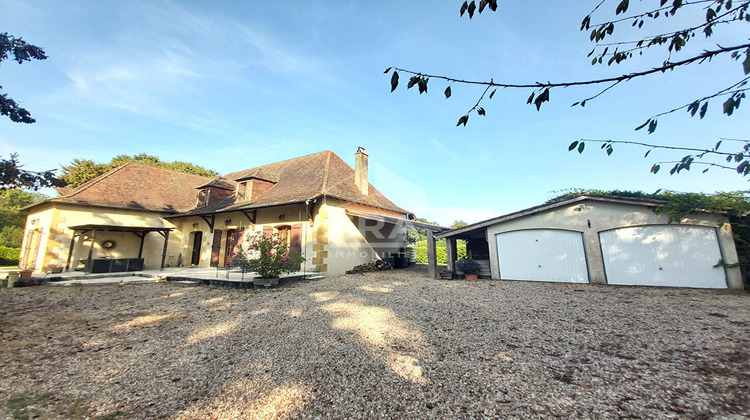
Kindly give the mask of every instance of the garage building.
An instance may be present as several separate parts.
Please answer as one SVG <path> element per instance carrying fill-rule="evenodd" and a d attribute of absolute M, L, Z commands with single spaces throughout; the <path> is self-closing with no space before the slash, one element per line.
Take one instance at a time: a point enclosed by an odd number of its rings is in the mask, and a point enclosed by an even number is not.
<path fill-rule="evenodd" d="M 455 262 L 455 239 L 467 240 L 467 252 L 470 258 L 486 261 L 492 279 L 603 284 L 742 289 L 743 284 L 740 268 L 734 265 L 738 259 L 730 224 L 722 215 L 709 212 L 693 212 L 678 223 L 670 223 L 670 214 L 653 210 L 665 204 L 661 201 L 610 196 L 583 195 L 526 209 L 439 234 L 435 238 L 446 238 L 450 270 Z"/>

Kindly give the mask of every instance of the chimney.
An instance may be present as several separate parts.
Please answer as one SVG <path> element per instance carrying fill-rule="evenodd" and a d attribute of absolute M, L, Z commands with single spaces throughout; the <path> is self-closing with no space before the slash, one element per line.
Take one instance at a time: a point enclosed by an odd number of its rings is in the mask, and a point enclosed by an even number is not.
<path fill-rule="evenodd" d="M 358 147 L 358 148 L 355 154 L 355 185 L 362 194 L 369 195 L 368 166 L 368 155 L 363 147 Z"/>

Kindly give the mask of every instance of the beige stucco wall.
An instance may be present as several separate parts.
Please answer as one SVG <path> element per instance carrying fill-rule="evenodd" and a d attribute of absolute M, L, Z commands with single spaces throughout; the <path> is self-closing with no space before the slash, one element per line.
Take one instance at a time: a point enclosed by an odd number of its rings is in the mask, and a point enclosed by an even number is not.
<path fill-rule="evenodd" d="M 37 273 L 43 272 L 54 266 L 65 266 L 67 260 L 73 233 L 69 226 L 93 224 L 130 226 L 177 227 L 172 223 L 163 220 L 160 213 L 132 210 L 78 206 L 58 203 L 51 203 L 34 208 L 27 217 L 26 232 L 34 228 L 43 228 L 43 235 L 40 247 L 40 253 L 34 268 Z M 127 232 L 97 232 L 94 241 L 93 258 L 137 258 L 140 240 L 135 234 Z M 146 269 L 160 268 L 164 239 L 159 233 L 149 233 L 145 238 L 143 252 L 144 262 Z M 90 239 L 77 237 L 71 262 L 71 270 L 75 269 L 77 262 L 87 258 L 91 243 Z M 176 248 L 181 241 L 180 234 L 173 231 L 170 235 L 169 247 Z M 102 243 L 108 240 L 114 241 L 117 245 L 109 250 L 102 248 Z"/>
<path fill-rule="evenodd" d="M 584 247 L 588 267 L 589 281 L 594 284 L 606 284 L 602 252 L 599 240 L 599 232 L 621 227 L 659 224 L 664 225 L 669 224 L 670 215 L 665 213 L 656 213 L 649 207 L 638 205 L 585 200 L 580 202 L 489 226 L 487 230 L 487 239 L 490 252 L 492 279 L 500 279 L 497 250 L 496 235 L 506 232 L 527 229 L 562 229 L 583 233 Z M 716 228 L 720 250 L 725 263 L 734 264 L 738 259 L 731 228 L 724 218 L 714 214 L 693 214 L 688 218 L 683 220 L 680 224 L 712 227 Z M 725 268 L 728 288 L 743 288 L 743 282 L 739 267 Z M 585 207 L 578 211 L 579 205 L 583 203 Z"/>
<path fill-rule="evenodd" d="M 209 225 L 203 218 L 196 216 L 172 219 L 181 221 L 180 229 L 182 240 L 176 251 L 175 261 L 181 256 L 183 265 L 189 266 L 191 261 L 194 233 L 198 231 L 203 232 L 199 267 L 210 267 L 213 239 L 216 231 L 221 231 L 221 247 L 219 253 L 219 265 L 223 266 L 225 262 L 224 258 L 226 250 L 226 235 L 228 230 L 244 230 L 246 236 L 258 231 L 263 231 L 263 227 L 270 226 L 275 230 L 281 226 L 291 226 L 302 223 L 302 254 L 306 259 L 301 268 L 306 271 L 312 271 L 312 227 L 307 215 L 305 206 L 301 204 L 258 209 L 255 218 L 256 223 L 252 223 L 248 217 L 241 212 L 231 212 L 216 214 L 214 225 L 214 232 L 210 231 Z M 196 222 L 198 227 L 193 227 Z"/>
<path fill-rule="evenodd" d="M 342 274 L 358 265 L 382 258 L 398 251 L 406 245 L 404 228 L 381 222 L 366 221 L 360 218 L 347 215 L 347 210 L 401 218 L 405 218 L 404 214 L 334 199 L 326 198 L 321 211 L 327 213 L 328 233 L 327 256 L 325 261 L 328 273 L 333 274 Z"/>

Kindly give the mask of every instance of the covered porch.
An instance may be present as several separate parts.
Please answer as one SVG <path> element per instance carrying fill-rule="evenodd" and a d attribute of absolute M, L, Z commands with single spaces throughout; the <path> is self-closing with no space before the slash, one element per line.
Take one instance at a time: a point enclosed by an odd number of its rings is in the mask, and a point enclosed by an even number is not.
<path fill-rule="evenodd" d="M 75 271 L 80 261 L 85 265 L 82 271 L 89 273 L 101 273 L 118 272 L 139 271 L 143 270 L 144 264 L 143 254 L 145 239 L 148 234 L 154 232 L 164 237 L 161 259 L 160 270 L 164 269 L 166 260 L 169 237 L 170 233 L 174 228 L 163 226 L 130 226 L 118 225 L 86 224 L 68 227 L 73 231 L 65 267 L 66 272 L 71 271 L 71 266 L 75 264 L 72 268 Z M 108 232 L 118 232 L 131 233 L 139 239 L 137 252 L 131 252 L 134 255 L 121 258 L 110 258 L 106 257 L 94 259 L 94 253 L 98 240 L 104 239 L 101 237 Z M 76 246 L 83 247 L 85 241 L 89 241 L 86 259 L 80 259 L 74 262 L 73 257 Z M 105 241 L 99 245 L 105 250 L 109 246 L 114 247 L 114 241 Z"/>

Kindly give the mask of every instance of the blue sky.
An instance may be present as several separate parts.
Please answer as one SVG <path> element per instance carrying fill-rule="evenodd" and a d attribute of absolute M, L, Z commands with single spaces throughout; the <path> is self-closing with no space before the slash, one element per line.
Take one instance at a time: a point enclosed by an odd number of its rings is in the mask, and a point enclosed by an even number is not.
<path fill-rule="evenodd" d="M 651 115 L 683 105 L 742 78 L 741 64 L 725 59 L 623 84 L 582 108 L 569 106 L 598 92 L 595 88 L 555 90 L 540 112 L 525 103 L 530 91 L 500 90 L 485 106 L 487 117 L 471 116 L 467 127 L 455 127 L 456 121 L 477 101 L 482 89 L 455 85 L 450 100 L 443 97 L 446 84 L 432 79 L 427 96 L 402 88 L 391 94 L 385 67 L 393 66 L 468 79 L 521 83 L 599 78 L 644 68 L 637 60 L 611 68 L 592 65 L 586 56 L 593 46 L 578 24 L 596 2 L 500 2 L 499 13 L 486 13 L 470 21 L 457 15 L 461 1 L 409 2 L 265 2 L 129 1 L 125 2 L 0 0 L 0 29 L 44 48 L 50 59 L 18 65 L 8 60 L 0 68 L 0 86 L 38 119 L 32 126 L 0 121 L 0 155 L 17 152 L 28 170 L 56 168 L 80 157 L 104 162 L 119 154 L 149 153 L 167 161 L 184 160 L 224 173 L 330 149 L 352 165 L 358 145 L 366 148 L 370 156 L 370 182 L 397 204 L 425 218 L 449 225 L 457 218 L 472 222 L 542 203 L 560 190 L 577 188 L 713 192 L 748 189 L 747 180 L 731 172 L 716 170 L 675 175 L 648 173 L 654 161 L 679 159 L 682 155 L 655 151 L 645 160 L 644 149 L 619 146 L 609 158 L 592 144 L 583 155 L 567 152 L 567 145 L 581 138 L 631 140 L 686 146 L 713 144 L 720 138 L 747 138 L 749 125 L 745 104 L 732 118 L 721 114 L 721 100 L 712 102 L 705 120 L 691 119 L 684 111 L 660 118 L 658 131 L 650 136 L 633 130 Z M 738 29 L 726 27 L 706 47 L 740 34 Z M 657 64 L 666 57 L 651 52 L 646 67 Z M 618 2 L 603 5 L 602 21 Z M 663 25 L 679 25 L 681 21 L 673 18 Z M 630 28 L 617 27 L 626 37 Z"/>

